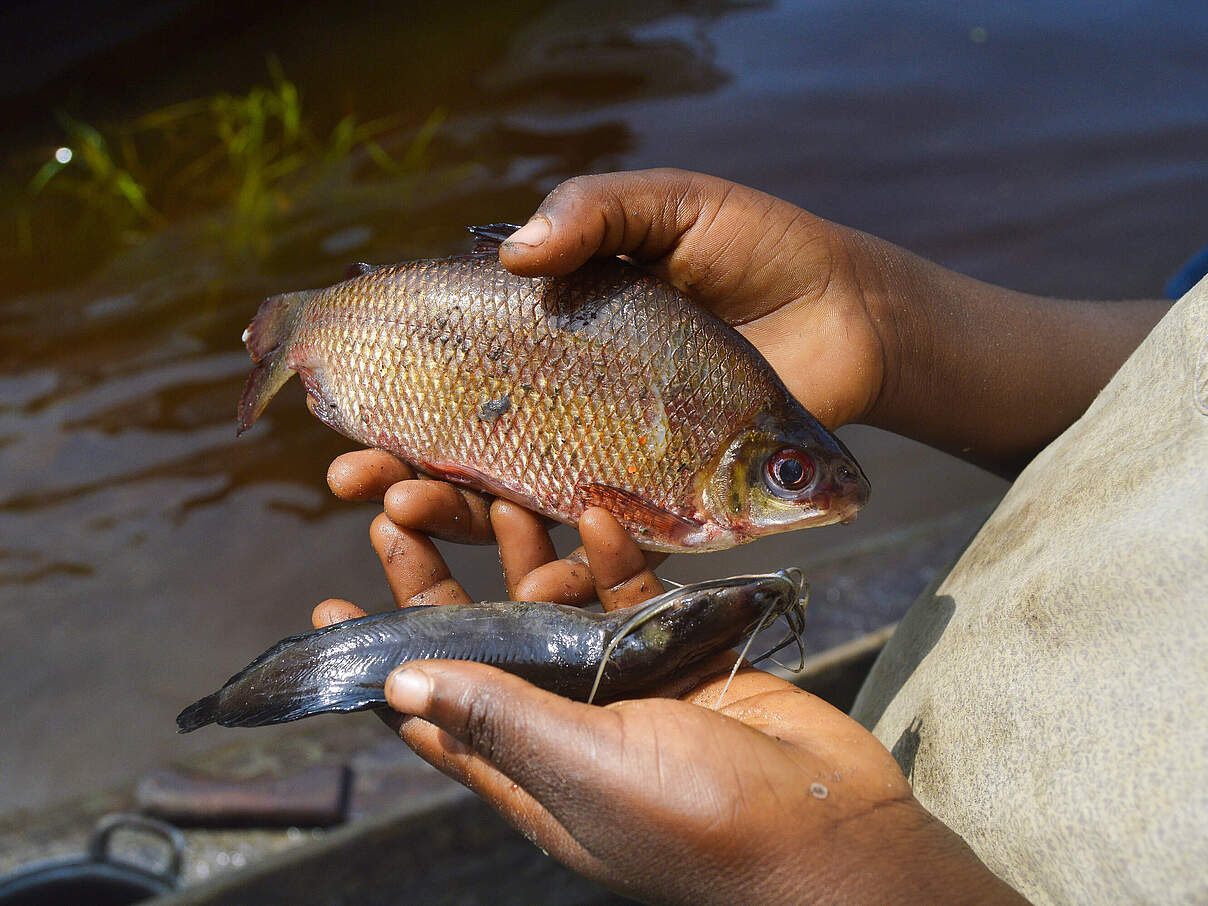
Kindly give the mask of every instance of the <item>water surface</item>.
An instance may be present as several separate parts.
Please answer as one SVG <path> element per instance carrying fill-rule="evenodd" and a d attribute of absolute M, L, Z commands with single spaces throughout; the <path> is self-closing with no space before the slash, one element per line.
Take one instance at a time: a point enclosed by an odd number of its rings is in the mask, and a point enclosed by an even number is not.
<path fill-rule="evenodd" d="M 12 127 L 2 193 L 7 209 L 0 267 L 0 622 L 5 642 L 0 708 L 5 774 L 0 809 L 36 806 L 132 777 L 181 753 L 218 744 L 219 731 L 176 737 L 173 715 L 275 639 L 305 626 L 311 605 L 333 594 L 379 608 L 388 600 L 365 536 L 375 508 L 336 503 L 322 484 L 327 462 L 350 445 L 308 417 L 295 381 L 249 434 L 234 440 L 234 408 L 248 365 L 238 337 L 264 295 L 334 282 L 351 259 L 384 262 L 464 250 L 464 224 L 523 219 L 556 181 L 581 172 L 660 165 L 700 169 L 753 185 L 984 279 L 1039 293 L 1111 298 L 1157 295 L 1166 277 L 1208 237 L 1208 6 L 1173 3 L 1030 3 L 939 6 L 905 3 L 668 3 L 471 5 L 358 13 L 328 2 L 269 6 L 255 14 L 181 3 L 86 45 L 53 46 L 0 96 Z M 57 107 L 106 131 L 169 105 L 266 83 L 270 54 L 300 90 L 303 111 L 324 134 L 344 115 L 397 117 L 379 137 L 383 149 L 402 160 L 425 122 L 440 124 L 420 161 L 394 174 L 358 151 L 321 182 L 283 195 L 248 249 L 229 242 L 244 227 L 230 204 L 177 204 L 155 224 L 109 235 L 63 219 L 21 253 L 13 216 L 32 173 L 65 140 L 47 111 Z M 680 580 L 809 562 L 918 520 L 941 516 L 1002 493 L 1002 482 L 948 457 L 867 428 L 843 433 L 873 481 L 874 500 L 854 526 L 813 530 L 718 555 L 678 559 L 664 570 Z M 492 548 L 451 554 L 476 596 L 499 594 Z M 167 155 L 169 181 L 186 165 Z"/>

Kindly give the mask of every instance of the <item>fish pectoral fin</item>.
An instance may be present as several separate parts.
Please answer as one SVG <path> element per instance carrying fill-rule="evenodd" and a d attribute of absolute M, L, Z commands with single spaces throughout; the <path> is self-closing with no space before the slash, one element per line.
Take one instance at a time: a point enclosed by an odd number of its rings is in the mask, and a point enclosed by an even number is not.
<path fill-rule="evenodd" d="M 640 541 L 643 535 L 653 531 L 672 540 L 682 539 L 702 528 L 704 523 L 670 512 L 628 491 L 609 485 L 593 483 L 580 487 L 579 496 L 585 508 L 598 506 L 607 510 L 632 534 Z"/>
<path fill-rule="evenodd" d="M 469 226 L 468 230 L 475 238 L 475 243 L 472 250 L 472 254 L 480 254 L 497 252 L 499 245 L 503 242 L 513 233 L 520 229 L 519 225 L 508 223 L 493 223 L 485 225 Z"/>

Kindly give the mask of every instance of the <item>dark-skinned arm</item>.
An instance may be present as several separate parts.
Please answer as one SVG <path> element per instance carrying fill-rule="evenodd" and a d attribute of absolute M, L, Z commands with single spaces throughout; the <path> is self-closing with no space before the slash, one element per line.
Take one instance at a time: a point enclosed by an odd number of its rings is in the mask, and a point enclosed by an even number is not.
<path fill-rule="evenodd" d="M 528 276 L 569 273 L 593 255 L 625 254 L 664 277 L 743 332 L 768 359 L 794 395 L 828 427 L 861 421 L 912 437 L 1009 477 L 1083 412 L 1101 388 L 1169 307 L 1164 301 L 1090 302 L 1042 298 L 991 286 L 943 268 L 875 237 L 823 220 L 787 202 L 746 187 L 701 174 L 663 169 L 578 177 L 559 185 L 543 202 L 524 229 L 502 245 L 500 259 L 511 271 Z"/>

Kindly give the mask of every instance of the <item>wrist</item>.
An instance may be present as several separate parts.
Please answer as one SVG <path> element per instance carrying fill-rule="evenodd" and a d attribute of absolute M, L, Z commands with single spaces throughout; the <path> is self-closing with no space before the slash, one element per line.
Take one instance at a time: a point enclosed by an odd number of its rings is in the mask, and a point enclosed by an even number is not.
<path fill-rule="evenodd" d="M 911 417 L 917 413 L 920 380 L 926 375 L 921 364 L 933 358 L 937 326 L 950 306 L 937 297 L 938 290 L 932 263 L 877 237 L 855 230 L 848 230 L 846 240 L 853 263 L 855 290 L 875 332 L 880 353 L 880 379 L 859 421 L 912 437 Z"/>
<path fill-rule="evenodd" d="M 781 878 L 777 897 L 784 902 L 911 904 L 917 903 L 956 904 L 1025 903 L 1022 897 L 987 868 L 964 841 L 912 798 L 889 801 L 858 816 L 836 824 L 824 838 L 807 843 L 810 863 L 819 867 L 814 873 Z"/>
<path fill-rule="evenodd" d="M 1101 384 L 1090 387 L 1083 368 L 1069 354 L 1080 338 L 1081 322 L 1062 300 L 1047 299 L 991 285 L 955 272 L 877 238 L 861 234 L 861 288 L 883 348 L 883 377 L 879 393 L 864 418 L 868 424 L 906 436 L 1010 477 L 1029 459 L 1080 414 Z M 1071 380 L 1071 371 L 1084 380 Z"/>

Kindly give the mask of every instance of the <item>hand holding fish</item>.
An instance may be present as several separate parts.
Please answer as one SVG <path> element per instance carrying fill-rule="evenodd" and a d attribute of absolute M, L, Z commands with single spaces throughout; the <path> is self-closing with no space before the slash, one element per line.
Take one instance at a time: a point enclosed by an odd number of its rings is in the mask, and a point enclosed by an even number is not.
<path fill-rule="evenodd" d="M 399 734 L 422 757 L 487 800 L 510 823 L 561 862 L 584 875 L 643 902 L 709 904 L 792 902 L 1019 903 L 1023 900 L 985 868 L 964 842 L 918 804 L 888 751 L 858 724 L 818 699 L 760 670 L 741 671 L 728 691 L 731 703 L 713 712 L 725 676 L 702 683 L 678 697 L 628 700 L 603 708 L 580 704 L 544 691 L 496 668 L 466 662 L 428 661 L 400 668 L 387 684 L 388 702 L 404 715 Z"/>
<path fill-rule="evenodd" d="M 577 177 L 561 184 L 545 199 L 524 229 L 501 244 L 500 261 L 513 273 L 531 276 L 569 273 L 595 255 L 626 255 L 666 280 L 739 330 L 767 359 L 793 395 L 829 429 L 859 421 L 905 435 L 1010 476 L 1079 415 L 1168 308 L 1166 301 L 1095 302 L 1042 298 L 993 286 L 943 268 L 881 239 L 825 220 L 785 201 L 723 179 L 671 168 Z"/>
<path fill-rule="evenodd" d="M 529 511 L 504 499 L 491 500 L 476 492 L 444 482 L 417 478 L 415 471 L 388 452 L 362 449 L 339 456 L 328 470 L 328 483 L 335 495 L 349 501 L 383 500 L 384 512 L 372 523 L 370 536 L 400 607 L 417 593 L 410 583 L 411 570 L 403 567 L 413 549 L 427 551 L 432 547 L 427 535 L 457 543 L 481 544 L 494 542 L 499 534 L 502 565 L 509 595 L 516 600 L 551 601 L 579 606 L 599 597 L 609 610 L 629 606 L 650 597 L 657 582 L 652 571 L 667 555 L 646 551 L 636 559 L 618 554 L 620 561 L 602 580 L 594 578 L 583 546 L 558 560 L 544 522 Z M 458 585 L 456 592 L 442 592 L 441 604 L 470 600 Z M 580 531 L 591 533 L 599 520 L 599 516 L 580 521 Z M 618 549 L 613 538 L 600 548 Z M 633 599 L 630 588 L 642 596 Z M 632 573 L 618 576 L 632 567 Z"/>
<path fill-rule="evenodd" d="M 890 754 L 868 732 L 834 708 L 771 675 L 747 666 L 736 674 L 720 710 L 714 711 L 735 655 L 727 652 L 659 691 L 667 697 L 625 701 L 606 708 L 582 705 L 548 693 L 493 667 L 457 661 L 421 661 L 395 672 L 387 685 L 387 701 L 403 715 L 390 721 L 405 742 L 432 764 L 480 794 L 518 829 L 572 869 L 645 901 L 710 903 L 864 900 L 1017 902 L 1012 893 L 986 870 L 966 846 L 918 804 Z M 380 516 L 371 535 L 398 606 L 470 601 L 421 527 L 440 517 L 416 504 L 398 523 Z M 578 596 L 577 587 L 561 585 L 543 520 L 511 503 L 496 501 L 485 518 L 474 498 L 460 514 L 474 536 L 492 523 L 510 588 L 527 582 L 536 596 L 555 602 Z M 580 522 L 585 557 L 607 610 L 640 603 L 663 589 L 643 554 L 608 512 L 591 509 Z M 362 479 L 354 492 L 366 498 L 388 493 L 391 481 L 408 473 L 388 458 L 362 454 L 356 469 L 336 466 L 333 488 L 353 497 L 348 471 Z M 318 605 L 312 618 L 317 627 L 364 614 L 349 602 L 330 600 Z M 459 492 L 446 485 L 427 482 L 436 496 Z"/>
<path fill-rule="evenodd" d="M 522 230 L 509 237 L 500 248 L 500 261 L 510 272 L 525 276 L 567 275 L 595 256 L 625 255 L 679 289 L 743 334 L 768 360 L 795 398 L 829 429 L 865 419 L 877 402 L 885 369 L 880 315 L 864 294 L 858 265 L 863 235 L 827 222 L 783 200 L 719 178 L 669 168 L 578 177 L 562 183 L 549 194 Z"/>
<path fill-rule="evenodd" d="M 453 576 L 428 535 L 465 543 L 498 541 L 505 582 L 513 600 L 532 600 L 574 605 L 598 598 L 609 612 L 641 603 L 664 589 L 652 569 L 664 556 L 639 550 L 622 527 L 604 509 L 589 510 L 579 522 L 584 545 L 566 559 L 557 560 L 546 523 L 536 514 L 505 500 L 488 501 L 476 493 L 441 482 L 415 479 L 409 467 L 384 451 L 359 451 L 342 456 L 332 464 L 328 479 L 334 493 L 347 500 L 386 499 L 387 511 L 377 516 L 370 526 L 370 541 L 379 558 L 396 605 L 400 608 L 421 605 L 470 603 L 471 598 Z M 316 628 L 364 615 L 364 611 L 345 600 L 330 599 L 317 605 L 311 618 Z"/>

